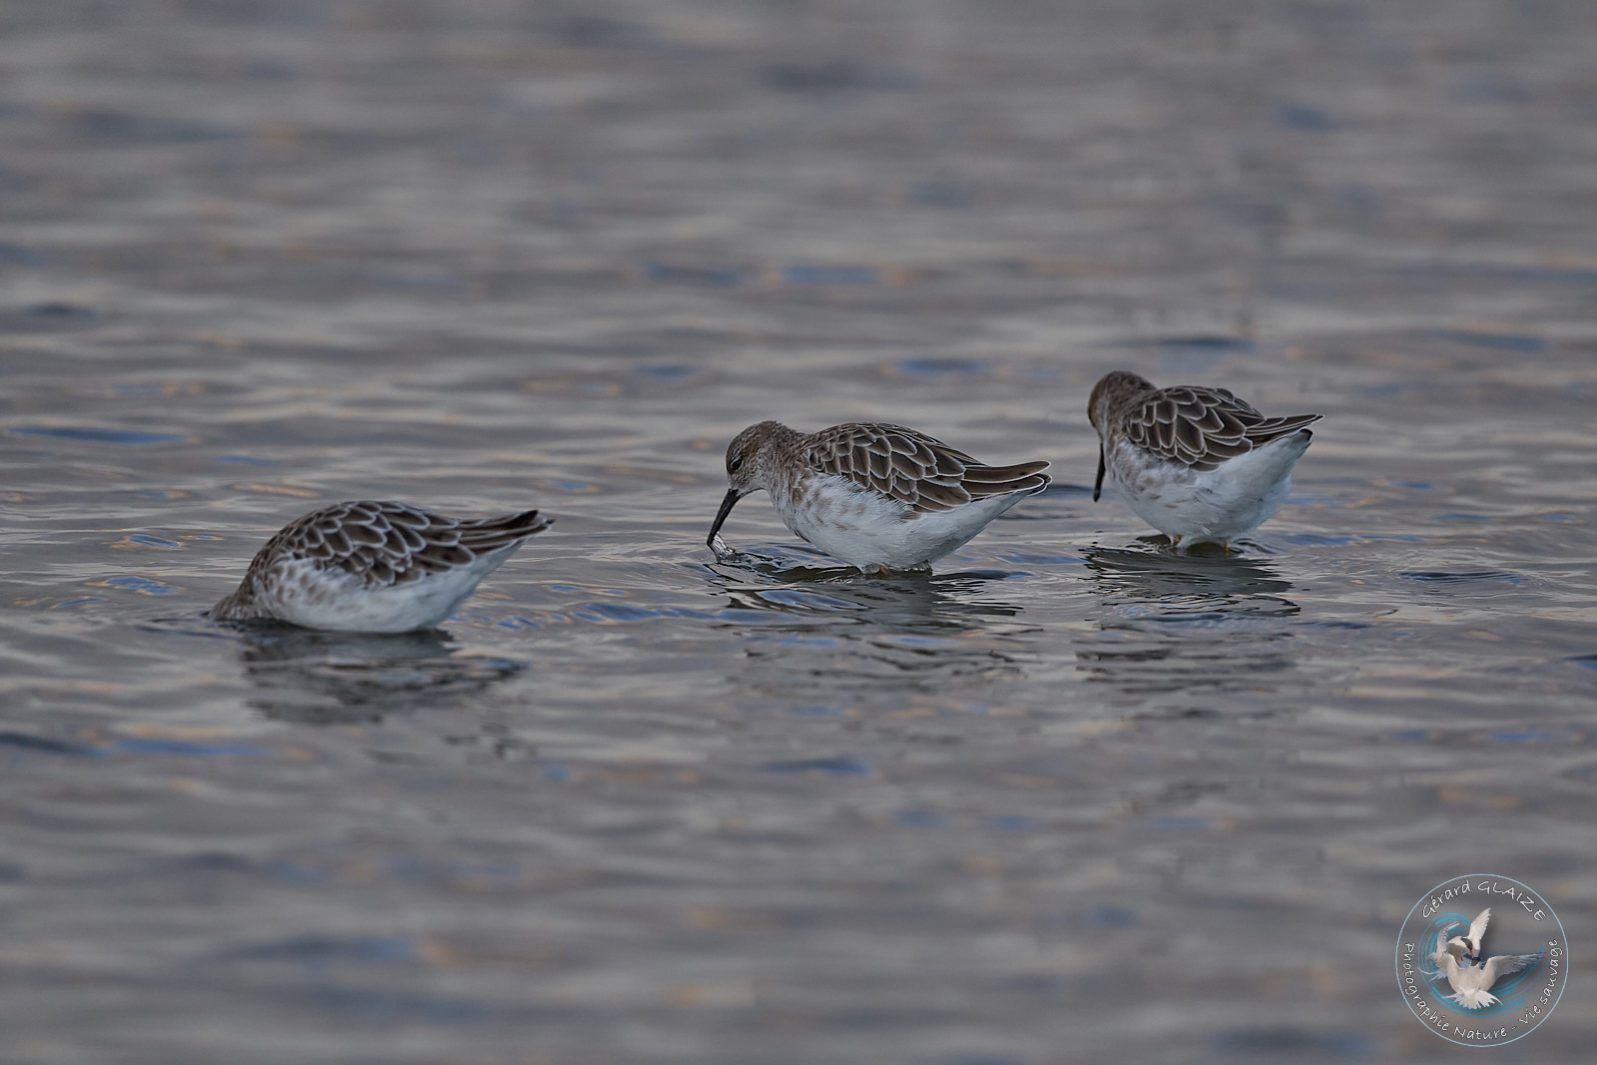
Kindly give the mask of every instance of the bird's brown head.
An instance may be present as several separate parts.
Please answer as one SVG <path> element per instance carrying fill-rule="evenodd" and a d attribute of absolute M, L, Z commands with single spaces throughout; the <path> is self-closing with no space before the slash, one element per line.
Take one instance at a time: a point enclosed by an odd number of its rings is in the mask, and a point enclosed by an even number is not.
<path fill-rule="evenodd" d="M 777 441 L 793 434 L 792 430 L 774 421 L 765 421 L 749 427 L 738 434 L 727 447 L 725 462 L 729 486 L 706 541 L 713 547 L 717 534 L 734 506 L 742 497 L 767 487 L 766 478 L 771 460 L 771 450 Z"/>
<path fill-rule="evenodd" d="M 1090 422 L 1102 435 L 1112 412 L 1131 399 L 1154 390 L 1155 386 L 1144 378 L 1128 371 L 1118 370 L 1104 375 L 1096 384 L 1089 399 L 1088 412 Z"/>

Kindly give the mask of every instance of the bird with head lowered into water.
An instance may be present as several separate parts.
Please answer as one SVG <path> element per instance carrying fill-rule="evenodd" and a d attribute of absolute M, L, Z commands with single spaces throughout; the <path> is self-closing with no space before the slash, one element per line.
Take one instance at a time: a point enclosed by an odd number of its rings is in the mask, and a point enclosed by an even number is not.
<path fill-rule="evenodd" d="M 726 451 L 727 491 L 706 541 L 719 556 L 728 552 L 718 534 L 733 507 L 743 496 L 765 489 L 785 525 L 804 540 L 861 571 L 922 570 L 976 536 L 988 523 L 1027 496 L 1043 491 L 1049 485 L 1048 462 L 1039 460 L 993 467 L 916 430 L 890 423 L 847 423 L 805 434 L 774 421 L 764 421 L 739 432 Z"/>
<path fill-rule="evenodd" d="M 1115 370 L 1099 380 L 1089 399 L 1088 417 L 1100 436 L 1100 456 L 1092 499 L 1098 501 L 1106 472 L 1136 515 L 1170 538 L 1174 547 L 1214 541 L 1229 549 L 1232 540 L 1258 526 L 1276 512 L 1290 489 L 1290 472 L 1313 438 L 1307 426 L 1321 419 L 1319 413 L 1268 417 L 1227 389 L 1189 385 L 1160 388 L 1134 373 Z"/>

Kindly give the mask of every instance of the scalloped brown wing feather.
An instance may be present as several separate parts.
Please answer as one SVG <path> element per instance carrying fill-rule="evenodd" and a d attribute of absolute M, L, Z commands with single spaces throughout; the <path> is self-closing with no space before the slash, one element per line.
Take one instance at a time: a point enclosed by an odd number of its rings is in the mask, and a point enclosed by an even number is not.
<path fill-rule="evenodd" d="M 1196 386 L 1174 386 L 1153 392 L 1122 414 L 1122 425 L 1127 441 L 1163 458 L 1203 472 L 1217 468 L 1222 462 L 1306 427 L 1323 417 L 1317 414 L 1268 417 L 1227 389 Z"/>
<path fill-rule="evenodd" d="M 807 466 L 818 471 L 844 476 L 855 483 L 905 503 L 916 513 L 944 511 L 978 498 L 1045 487 L 1050 481 L 1042 472 L 1050 463 L 1037 461 L 1005 467 L 987 466 L 969 455 L 908 427 L 885 423 L 852 423 L 824 429 L 805 438 L 802 455 Z"/>
<path fill-rule="evenodd" d="M 390 586 L 467 564 L 480 555 L 507 547 L 550 526 L 535 510 L 489 519 L 464 521 L 401 503 L 361 501 L 333 505 L 298 518 L 272 537 L 253 559 L 245 581 L 284 558 L 307 558 L 335 566 L 361 578 L 368 588 Z"/>

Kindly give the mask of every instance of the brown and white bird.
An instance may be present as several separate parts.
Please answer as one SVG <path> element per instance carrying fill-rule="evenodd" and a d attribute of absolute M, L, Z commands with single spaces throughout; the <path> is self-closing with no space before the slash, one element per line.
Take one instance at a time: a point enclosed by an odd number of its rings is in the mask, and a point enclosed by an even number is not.
<path fill-rule="evenodd" d="M 1088 417 L 1100 436 L 1100 458 L 1092 499 L 1098 501 L 1106 471 L 1136 515 L 1170 538 L 1175 546 L 1215 541 L 1229 548 L 1231 540 L 1256 527 L 1275 513 L 1290 490 L 1290 472 L 1313 438 L 1307 426 L 1323 418 L 1318 413 L 1268 417 L 1227 389 L 1188 385 L 1159 388 L 1136 374 L 1115 370 L 1099 380 L 1089 399 Z"/>
<path fill-rule="evenodd" d="M 725 457 L 729 486 L 706 542 L 720 555 L 727 551 L 717 534 L 737 501 L 764 488 L 787 528 L 808 542 L 857 569 L 882 571 L 923 569 L 976 536 L 988 523 L 1027 496 L 1046 489 L 1048 462 L 1039 460 L 993 467 L 911 428 L 888 423 L 846 423 L 806 434 L 771 420 L 746 428 L 730 443 Z"/>
<path fill-rule="evenodd" d="M 399 502 L 355 501 L 335 504 L 304 515 L 271 537 L 254 557 L 240 585 L 212 608 L 211 617 L 218 621 L 277 620 L 314 629 L 392 633 L 437 627 L 473 592 L 480 581 L 513 554 L 523 541 L 552 524 L 535 510 L 483 520 L 458 519 Z"/>

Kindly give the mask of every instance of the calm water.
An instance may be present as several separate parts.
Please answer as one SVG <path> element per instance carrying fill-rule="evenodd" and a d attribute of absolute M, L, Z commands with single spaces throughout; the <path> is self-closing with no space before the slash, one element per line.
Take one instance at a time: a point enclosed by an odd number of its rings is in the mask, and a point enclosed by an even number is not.
<path fill-rule="evenodd" d="M 1571 987 L 1553 1019 L 1493 1061 L 1584 1062 L 1597 1035 L 1597 748 L 1597 419 L 1597 8 L 1569 3 L 1236 4 L 1222 18 L 1184 3 L 370 2 L 11 2 L 0 13 L 0 544 L 0 1059 L 18 1063 L 914 1063 L 1454 1061 L 1395 994 L 1391 952 L 1405 912 L 1434 883 L 1461 872 L 1501 872 L 1547 893 L 1573 942 Z M 737 429 L 767 416 L 810 428 L 857 417 L 909 422 L 993 461 L 1051 457 L 1057 481 L 923 578 L 839 578 L 781 527 L 762 496 L 744 502 L 725 530 L 748 564 L 715 565 L 702 541 L 724 488 L 720 451 Z M 220 631 L 202 618 L 270 531 L 319 502 L 375 495 L 479 514 L 536 506 L 557 517 L 438 633 L 391 638 Z M 1112 367 L 1233 387 L 1270 412 L 1323 411 L 1292 500 L 1239 557 L 1172 556 L 1115 500 L 1089 501 L 1097 447 L 1083 410 L 1092 381 Z"/>

